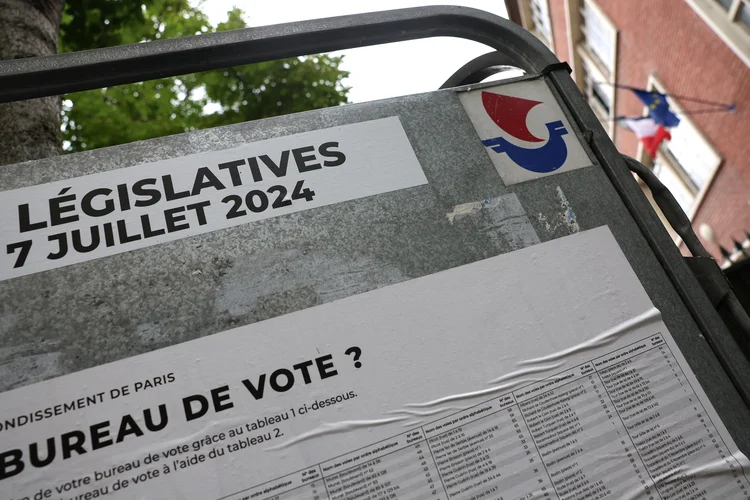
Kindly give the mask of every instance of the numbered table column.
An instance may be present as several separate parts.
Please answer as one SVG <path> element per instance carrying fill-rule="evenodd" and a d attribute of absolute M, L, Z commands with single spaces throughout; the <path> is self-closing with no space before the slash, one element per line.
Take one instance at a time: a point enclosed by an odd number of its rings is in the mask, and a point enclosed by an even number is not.
<path fill-rule="evenodd" d="M 413 448 L 416 453 L 417 459 L 421 468 L 419 475 L 423 476 L 429 488 L 430 498 L 446 498 L 445 491 L 443 487 L 428 445 L 425 440 L 413 445 Z M 422 433 L 421 429 L 418 431 L 414 431 L 409 434 Z"/>
<path fill-rule="evenodd" d="M 247 500 L 251 499 L 264 500 L 328 500 L 323 480 L 319 467 L 315 466 L 259 485 L 236 493 L 228 497 L 223 497 L 227 500 Z"/>
<path fill-rule="evenodd" d="M 623 425 L 617 417 L 614 407 L 591 363 L 587 363 L 515 392 L 519 407 L 557 493 L 561 499 L 598 498 L 621 498 L 639 491 L 645 492 L 645 498 L 658 498 L 652 485 Z"/>
<path fill-rule="evenodd" d="M 750 485 L 740 469 L 740 464 L 730 453 L 662 335 L 658 334 L 596 360 L 596 367 L 622 419 L 662 498 L 666 499 L 695 498 L 748 499 Z"/>
<path fill-rule="evenodd" d="M 416 429 L 320 464 L 328 494 L 331 500 L 343 500 L 353 498 L 360 500 L 448 500 L 440 482 L 435 465 L 420 429 Z"/>
<path fill-rule="evenodd" d="M 555 498 L 550 480 L 532 443 L 512 395 L 506 395 L 492 401 L 486 402 L 423 427 L 443 484 L 451 499 L 468 500 L 494 500 L 528 498 Z"/>

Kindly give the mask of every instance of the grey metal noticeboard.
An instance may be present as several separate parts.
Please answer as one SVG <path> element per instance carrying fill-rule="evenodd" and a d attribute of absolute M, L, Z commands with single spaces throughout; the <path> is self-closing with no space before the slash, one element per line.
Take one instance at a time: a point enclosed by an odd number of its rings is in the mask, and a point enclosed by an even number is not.
<path fill-rule="evenodd" d="M 84 176 L 116 174 L 117 170 L 151 163 L 155 179 L 174 160 L 266 141 L 307 167 L 303 145 L 282 142 L 289 136 L 352 126 L 372 127 L 361 134 L 395 134 L 372 146 L 361 144 L 361 157 L 384 183 L 375 191 L 336 197 L 310 208 L 172 239 L 167 234 L 154 236 L 153 243 L 59 266 L 45 264 L 29 274 L 13 268 L 18 251 L 8 249 L 9 266 L 0 285 L 0 392 L 11 391 L 54 378 L 343 299 L 590 230 L 607 226 L 741 452 L 750 453 L 749 410 L 750 366 L 649 205 L 627 167 L 563 67 L 537 39 L 507 21 L 479 11 L 454 7 L 430 7 L 304 22 L 58 56 L 0 63 L 0 101 L 18 100 L 302 54 L 434 36 L 455 36 L 487 43 L 528 74 L 521 78 L 289 115 L 3 167 L 0 171 L 0 190 L 6 192 L 50 184 L 46 197 L 65 196 L 64 185 Z M 467 111 L 466 96 L 481 89 L 525 89 L 540 85 L 562 111 L 566 131 L 591 165 L 509 183 Z M 413 179 L 391 185 L 379 155 L 416 165 Z M 320 145 L 332 140 L 321 135 L 309 140 L 318 161 L 337 162 L 337 147 Z M 45 217 L 31 207 L 28 225 Z M 16 211 L 2 216 L 16 225 Z M 4 232 L 3 248 L 14 242 Z M 359 186 L 368 184 L 365 178 L 350 181 Z M 11 429 L 0 430 L 0 444 Z M 196 166 L 211 156 L 196 156 Z M 23 204 L 16 196 L 8 208 Z M 400 143 L 399 126 L 408 140 Z M 92 180 L 86 190 L 100 186 Z"/>

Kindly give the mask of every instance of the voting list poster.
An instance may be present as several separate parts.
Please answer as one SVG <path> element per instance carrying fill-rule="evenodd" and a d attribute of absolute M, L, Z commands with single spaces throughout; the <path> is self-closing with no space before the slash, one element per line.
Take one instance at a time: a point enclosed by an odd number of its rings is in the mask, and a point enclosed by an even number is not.
<path fill-rule="evenodd" d="M 478 262 L 0 394 L 0 498 L 13 500 L 110 498 L 271 500 L 462 500 L 540 498 L 748 499 L 747 461 L 735 445 L 608 230 L 603 227 Z"/>

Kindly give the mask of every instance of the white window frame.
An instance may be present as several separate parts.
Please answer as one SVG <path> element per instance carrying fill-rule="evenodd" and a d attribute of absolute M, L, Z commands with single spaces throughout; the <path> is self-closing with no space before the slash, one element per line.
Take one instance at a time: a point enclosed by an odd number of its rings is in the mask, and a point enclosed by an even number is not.
<path fill-rule="evenodd" d="M 682 175 L 675 166 L 669 157 L 659 150 L 653 166 L 654 173 L 671 192 L 673 196 L 686 214 L 691 213 L 696 204 L 696 194 L 692 193 L 692 188 L 686 183 Z M 678 202 L 684 196 L 689 199 L 689 204 L 687 207 Z M 668 182 L 662 175 L 663 170 L 671 176 L 673 182 Z M 683 193 L 678 192 L 670 186 L 676 184 L 678 189 Z"/>
<path fill-rule="evenodd" d="M 746 66 L 750 67 L 750 31 L 741 24 L 736 21 L 741 3 L 750 4 L 747 0 L 734 0 L 728 12 L 722 8 L 716 0 L 684 0 L 694 10 L 724 43 L 743 61 Z"/>
<path fill-rule="evenodd" d="M 527 0 L 520 2 L 522 22 L 523 26 L 543 42 L 553 52 L 555 52 L 554 35 L 554 30 L 551 18 L 549 0 Z M 543 29 L 540 29 L 534 18 L 532 3 L 536 3 L 539 7 L 540 14 L 546 14 L 546 19 L 549 30 L 548 34 L 544 33 Z"/>
<path fill-rule="evenodd" d="M 616 26 L 594 0 L 564 0 L 568 38 L 568 45 L 573 78 L 582 92 L 586 93 L 586 84 L 584 80 L 583 65 L 596 68 L 603 84 L 599 86 L 599 91 L 607 94 L 610 98 L 610 108 L 608 116 L 603 116 L 601 106 L 594 102 L 595 98 L 585 95 L 588 101 L 602 123 L 609 136 L 614 139 L 616 131 L 615 123 L 613 119 L 616 115 L 617 103 L 617 93 L 614 86 L 617 80 L 618 48 L 619 38 Z M 613 37 L 612 44 L 613 55 L 612 53 L 613 68 L 607 68 L 601 60 L 582 42 L 583 34 L 581 29 L 582 19 L 582 11 L 585 5 L 591 9 L 611 29 Z"/>
<path fill-rule="evenodd" d="M 685 110 L 677 99 L 667 96 L 668 101 L 671 108 L 679 115 L 681 122 L 685 122 L 694 130 L 696 134 L 716 157 L 716 161 L 711 170 L 710 174 L 703 185 L 698 187 L 697 191 L 694 195 L 694 200 L 690 210 L 685 213 L 692 222 L 723 163 L 723 159 L 717 149 L 688 115 L 684 115 Z M 677 160 L 668 150 L 667 146 L 661 146 L 657 152 L 657 158 L 659 162 L 668 164 L 678 177 L 691 179 L 683 180 L 683 184 L 692 191 L 692 187 L 689 183 L 695 184 Z M 670 93 L 658 76 L 651 74 L 647 83 L 647 89 L 654 90 L 664 94 Z M 642 163 L 653 166 L 653 162 L 647 154 L 639 140 L 637 153 L 637 157 Z M 644 108 L 644 116 L 648 114 Z"/>
<path fill-rule="evenodd" d="M 615 87 L 611 85 L 607 84 L 608 79 L 601 70 L 594 60 L 590 58 L 587 52 L 581 47 L 579 47 L 579 53 L 581 72 L 581 89 L 594 112 L 602 123 L 605 129 L 609 129 L 613 125 L 615 92 Z M 603 82 L 596 86 L 600 94 L 605 94 L 609 101 L 609 110 L 605 109 L 596 99 L 593 95 L 593 87 L 596 82 Z M 589 73 L 592 80 L 591 84 L 585 81 L 584 71 Z"/>
<path fill-rule="evenodd" d="M 591 19 L 585 20 L 582 24 L 581 32 L 584 33 L 587 43 L 583 44 L 590 56 L 596 60 L 597 64 L 603 72 L 609 77 L 615 70 L 617 55 L 617 30 L 614 24 L 597 4 L 592 0 L 583 0 L 580 4 L 579 15 L 585 19 L 584 12 L 590 12 L 589 16 L 594 15 Z M 593 17 L 597 17 L 596 21 L 601 25 L 604 31 L 610 31 L 612 39 L 608 40 L 611 52 L 608 54 L 600 54 L 596 47 L 590 43 L 593 39 L 587 31 L 592 24 Z"/>

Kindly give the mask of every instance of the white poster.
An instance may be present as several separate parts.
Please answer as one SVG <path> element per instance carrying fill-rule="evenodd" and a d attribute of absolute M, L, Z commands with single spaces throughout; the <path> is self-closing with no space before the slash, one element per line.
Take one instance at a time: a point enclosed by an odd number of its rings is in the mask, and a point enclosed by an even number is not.
<path fill-rule="evenodd" d="M 580 498 L 707 498 L 720 500 L 748 498 L 747 462 L 726 431 L 608 229 L 603 227 L 146 354 L 0 394 L 0 499 L 117 499 L 338 500 Z"/>
<path fill-rule="evenodd" d="M 575 133 L 544 80 L 540 79 L 478 89 L 459 93 L 459 97 L 494 165 L 506 186 L 593 165 L 576 137 Z"/>
<path fill-rule="evenodd" d="M 390 117 L 240 145 L 231 149 L 213 151 L 28 187 L 0 193 L 0 281 L 150 246 L 255 221 L 428 183 L 398 118 Z"/>

